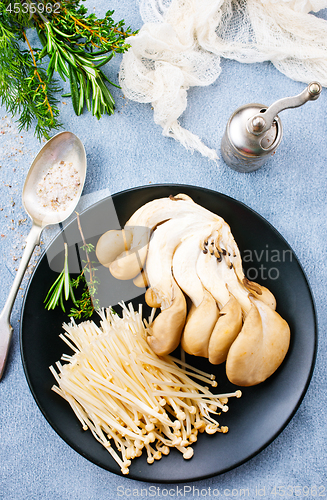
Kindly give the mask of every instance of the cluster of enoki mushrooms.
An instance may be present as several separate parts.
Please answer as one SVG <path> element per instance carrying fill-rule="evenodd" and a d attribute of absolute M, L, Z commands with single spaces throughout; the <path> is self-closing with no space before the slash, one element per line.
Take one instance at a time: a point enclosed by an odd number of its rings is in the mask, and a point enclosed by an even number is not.
<path fill-rule="evenodd" d="M 100 237 L 96 250 L 100 263 L 108 268 L 115 278 L 125 280 L 133 279 L 136 286 L 146 287 L 145 299 L 148 306 L 161 309 L 149 328 L 148 344 L 159 357 L 171 353 L 181 343 L 182 348 L 191 355 L 207 357 L 212 364 L 226 363 L 226 374 L 231 383 L 243 386 L 252 386 L 262 382 L 275 372 L 282 362 L 289 348 L 290 332 L 288 324 L 276 311 L 276 301 L 274 296 L 267 288 L 248 280 L 244 274 L 240 252 L 228 224 L 220 217 L 196 203 L 187 195 L 180 194 L 148 202 L 137 210 L 126 223 L 123 230 L 110 230 Z"/>

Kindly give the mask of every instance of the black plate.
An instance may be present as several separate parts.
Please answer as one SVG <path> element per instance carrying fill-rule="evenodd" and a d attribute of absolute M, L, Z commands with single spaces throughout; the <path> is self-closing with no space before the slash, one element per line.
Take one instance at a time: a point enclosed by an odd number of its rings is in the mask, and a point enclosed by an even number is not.
<path fill-rule="evenodd" d="M 81 221 L 86 239 L 95 243 L 101 234 L 111 228 L 117 228 L 115 209 L 122 226 L 133 212 L 143 204 L 153 199 L 183 192 L 189 195 L 198 203 L 221 216 L 229 223 L 244 260 L 244 268 L 249 278 L 266 286 L 275 294 L 277 301 L 277 310 L 289 323 L 292 335 L 290 348 L 286 358 L 275 374 L 262 384 L 251 388 L 244 388 L 242 399 L 230 399 L 230 411 L 220 416 L 220 424 L 229 426 L 228 434 L 200 435 L 194 447 L 194 457 L 190 460 L 184 460 L 179 452 L 174 450 L 167 456 L 151 465 L 147 464 L 145 456 L 135 459 L 130 468 L 129 478 L 152 482 L 172 483 L 201 479 L 225 472 L 245 462 L 265 448 L 283 430 L 298 408 L 307 389 L 314 368 L 317 340 L 316 316 L 312 295 L 306 278 L 298 260 L 285 240 L 266 220 L 244 205 L 227 196 L 202 188 L 180 185 L 158 185 L 138 188 L 119 193 L 92 206 L 81 215 Z M 26 377 L 37 404 L 52 427 L 69 445 L 86 458 L 101 467 L 120 475 L 120 469 L 105 449 L 93 437 L 89 431 L 84 432 L 68 404 L 50 389 L 54 381 L 49 369 L 69 349 L 58 336 L 63 322 L 68 318 L 59 308 L 50 312 L 44 310 L 43 301 L 47 291 L 58 274 L 52 269 L 61 270 L 63 258 L 63 237 L 67 239 L 70 249 L 71 268 L 77 267 L 76 248 L 82 243 L 75 220 L 51 244 L 36 268 L 25 296 L 21 328 L 21 351 Z M 100 297 L 105 297 L 105 306 L 117 304 L 121 300 L 134 296 L 133 303 L 143 302 L 143 296 L 138 297 L 130 283 L 115 281 L 102 267 Z M 236 389 L 227 381 L 223 365 L 213 367 L 203 358 L 189 357 L 188 361 L 200 368 L 217 375 L 219 393 Z"/>

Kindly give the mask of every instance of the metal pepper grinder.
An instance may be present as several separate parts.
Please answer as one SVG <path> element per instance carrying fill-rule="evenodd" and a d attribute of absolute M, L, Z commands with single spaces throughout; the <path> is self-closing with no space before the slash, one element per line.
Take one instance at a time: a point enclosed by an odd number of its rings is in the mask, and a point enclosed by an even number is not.
<path fill-rule="evenodd" d="M 282 125 L 278 113 L 285 109 L 298 107 L 310 100 L 316 100 L 320 95 L 322 88 L 321 84 L 317 82 L 311 82 L 303 92 L 296 96 L 284 98 L 277 101 L 268 108 L 261 104 L 254 103 L 245 105 L 239 108 L 233 113 L 228 122 L 226 128 L 221 144 L 221 153 L 224 160 L 232 169 L 241 172 L 250 172 L 259 169 L 275 152 L 281 141 L 282 135 Z"/>

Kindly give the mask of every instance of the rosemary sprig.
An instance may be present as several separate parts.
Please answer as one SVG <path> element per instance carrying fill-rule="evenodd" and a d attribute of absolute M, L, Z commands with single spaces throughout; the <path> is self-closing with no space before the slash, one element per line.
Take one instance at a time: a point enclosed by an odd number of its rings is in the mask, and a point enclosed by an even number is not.
<path fill-rule="evenodd" d="M 81 0 L 40 0 L 36 3 L 31 0 L 23 0 L 17 3 L 10 0 L 2 0 L 0 4 L 0 91 L 3 103 L 11 114 L 22 116 L 18 118 L 20 128 L 29 128 L 33 119 L 37 121 L 36 134 L 40 139 L 44 134 L 47 138 L 51 129 L 61 127 L 58 118 L 59 112 L 54 94 L 59 91 L 58 83 L 53 79 L 54 71 L 65 81 L 70 80 L 70 94 L 75 114 L 80 115 L 85 107 L 99 119 L 102 115 L 114 113 L 115 103 L 106 83 L 116 86 L 104 73 L 101 68 L 106 64 L 118 53 L 124 52 L 129 46 L 125 40 L 133 34 L 130 28 L 124 29 L 124 21 L 114 22 L 112 16 L 115 11 L 108 11 L 103 19 L 99 19 L 93 14 L 88 15 L 85 7 L 81 4 Z M 27 28 L 36 29 L 41 47 L 31 48 L 26 32 Z M 28 50 L 22 49 L 22 42 L 27 45 Z"/>
<path fill-rule="evenodd" d="M 72 281 L 69 274 L 68 263 L 68 247 L 67 243 L 64 243 L 65 254 L 63 271 L 59 275 L 49 290 L 44 301 L 46 310 L 54 309 L 59 303 L 64 313 L 65 311 L 64 302 L 71 298 L 74 304 L 76 304 L 76 300 L 74 294 L 72 285 Z"/>

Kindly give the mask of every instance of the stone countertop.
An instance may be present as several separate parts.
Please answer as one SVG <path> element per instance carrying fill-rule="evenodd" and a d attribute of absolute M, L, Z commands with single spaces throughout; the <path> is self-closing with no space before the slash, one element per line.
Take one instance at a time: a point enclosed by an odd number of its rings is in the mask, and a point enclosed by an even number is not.
<path fill-rule="evenodd" d="M 60 99 L 61 118 L 65 128 L 77 134 L 85 145 L 89 165 L 83 197 L 77 210 L 82 210 L 106 195 L 142 185 L 167 183 L 188 184 L 212 189 L 243 202 L 268 220 L 290 244 L 302 265 L 310 284 L 316 304 L 319 332 L 317 360 L 310 386 L 298 411 L 282 433 L 262 452 L 243 465 L 222 475 L 188 484 L 172 485 L 142 483 L 117 476 L 94 465 L 72 450 L 51 428 L 39 410 L 28 387 L 21 362 L 19 342 L 19 325 L 24 292 L 42 249 L 59 231 L 58 227 L 47 228 L 43 233 L 41 247 L 35 253 L 17 296 L 11 318 L 14 334 L 6 372 L 0 386 L 0 500 L 113 500 L 119 497 L 148 497 L 181 496 L 188 498 L 211 496 L 256 498 L 316 497 L 327 495 L 326 467 L 327 461 L 327 421 L 324 391 L 327 372 L 325 357 L 327 350 L 326 325 L 327 268 L 326 264 L 327 218 L 327 187 L 326 176 L 327 154 L 327 93 L 325 89 L 317 102 L 311 102 L 300 108 L 283 112 L 284 137 L 278 151 L 261 169 L 249 174 L 242 174 L 229 169 L 220 157 L 216 163 L 186 150 L 174 140 L 163 136 L 160 127 L 154 124 L 151 106 L 125 100 L 120 89 L 114 88 L 113 93 L 117 105 L 115 115 L 98 120 L 86 113 L 77 118 L 68 99 Z M 293 81 L 277 71 L 271 63 L 245 64 L 222 59 L 222 73 L 215 83 L 207 87 L 190 89 L 188 107 L 181 118 L 182 125 L 198 135 L 217 151 L 229 116 L 238 106 L 251 102 L 271 103 L 282 97 L 299 94 L 306 86 L 302 83 Z M 0 107 L 0 233 L 1 270 L 0 307 L 4 304 L 18 265 L 31 223 L 22 206 L 21 195 L 26 174 L 40 146 L 32 131 L 18 131 L 16 122 Z M 142 25 L 137 2 L 113 0 L 109 7 L 115 10 L 115 19 L 123 19 L 136 30 Z M 117 56 L 111 63 L 110 74 L 117 78 L 121 56 Z M 103 13 L 107 6 L 105 0 L 96 3 L 96 10 Z M 327 20 L 327 9 L 318 14 Z M 91 10 L 95 2 L 88 0 L 87 5 Z"/>

